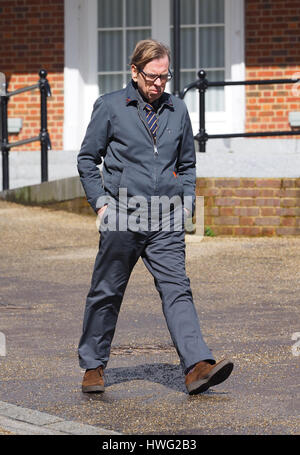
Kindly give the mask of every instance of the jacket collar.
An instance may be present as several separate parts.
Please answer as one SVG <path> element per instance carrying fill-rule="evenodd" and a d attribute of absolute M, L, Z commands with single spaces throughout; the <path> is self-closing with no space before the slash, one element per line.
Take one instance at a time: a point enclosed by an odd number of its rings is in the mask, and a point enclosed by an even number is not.
<path fill-rule="evenodd" d="M 126 105 L 128 106 L 129 104 L 138 102 L 137 86 L 133 80 L 131 80 L 127 86 L 125 90 Z M 174 110 L 175 109 L 173 103 L 171 99 L 171 95 L 169 93 L 165 93 L 165 92 L 161 95 L 160 100 L 160 104 L 161 108 L 164 104 L 165 105 Z"/>

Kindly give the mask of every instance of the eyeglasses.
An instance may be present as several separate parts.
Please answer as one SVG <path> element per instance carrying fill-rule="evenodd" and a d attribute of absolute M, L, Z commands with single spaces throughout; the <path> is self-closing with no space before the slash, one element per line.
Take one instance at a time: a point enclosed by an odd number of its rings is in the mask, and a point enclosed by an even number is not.
<path fill-rule="evenodd" d="M 169 70 L 167 74 L 163 74 L 159 75 L 146 73 L 142 70 L 139 70 L 139 71 L 144 77 L 147 83 L 148 82 L 155 82 L 158 78 L 164 83 L 171 80 L 172 78 L 172 74 Z"/>

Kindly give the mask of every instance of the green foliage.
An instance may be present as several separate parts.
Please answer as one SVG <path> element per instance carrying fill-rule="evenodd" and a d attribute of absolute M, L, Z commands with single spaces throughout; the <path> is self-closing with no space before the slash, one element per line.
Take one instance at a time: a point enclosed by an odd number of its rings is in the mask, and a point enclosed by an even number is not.
<path fill-rule="evenodd" d="M 205 226 L 204 236 L 205 234 L 205 236 L 214 237 L 216 235 L 212 229 L 208 226 Z"/>

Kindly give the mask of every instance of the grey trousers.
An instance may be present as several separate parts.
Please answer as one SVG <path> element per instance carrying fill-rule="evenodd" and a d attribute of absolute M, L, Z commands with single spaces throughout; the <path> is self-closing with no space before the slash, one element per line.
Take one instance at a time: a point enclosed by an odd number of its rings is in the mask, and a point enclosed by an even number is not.
<path fill-rule="evenodd" d="M 78 348 L 79 363 L 80 367 L 85 369 L 96 368 L 101 365 L 105 368 L 109 359 L 110 350 L 124 293 L 133 268 L 140 256 L 154 278 L 154 282 L 162 301 L 162 308 L 171 337 L 178 354 L 183 371 L 202 360 L 209 360 L 214 363 L 214 357 L 202 337 L 198 318 L 193 301 L 189 278 L 186 276 L 185 263 L 185 244 L 184 231 L 142 231 L 134 232 L 128 231 L 107 231 L 101 232 L 98 253 L 96 257 L 90 288 L 86 301 L 83 324 L 83 329 Z"/>

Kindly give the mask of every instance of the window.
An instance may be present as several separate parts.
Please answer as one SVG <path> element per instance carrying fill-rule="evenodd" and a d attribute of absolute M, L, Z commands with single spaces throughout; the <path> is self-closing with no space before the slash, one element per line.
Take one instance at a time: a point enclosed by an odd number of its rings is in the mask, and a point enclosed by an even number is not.
<path fill-rule="evenodd" d="M 225 80 L 225 0 L 181 0 L 180 14 L 181 16 L 181 32 L 180 36 L 181 52 L 181 71 L 180 86 L 181 91 L 188 84 L 194 81 L 198 78 L 198 71 L 203 68 L 207 73 L 207 78 L 211 81 Z M 206 96 L 206 111 L 224 111 L 224 91 L 223 87 L 215 87 L 208 90 Z M 191 113 L 198 111 L 198 97 L 196 91 L 192 90 L 186 95 L 185 100 Z M 170 3 L 171 9 L 171 47 L 173 47 L 173 0 Z"/>
<path fill-rule="evenodd" d="M 130 75 L 129 58 L 133 51 L 137 41 L 151 37 L 151 0 L 98 0 L 98 81 L 100 94 L 120 89 L 126 85 L 130 79 Z"/>

